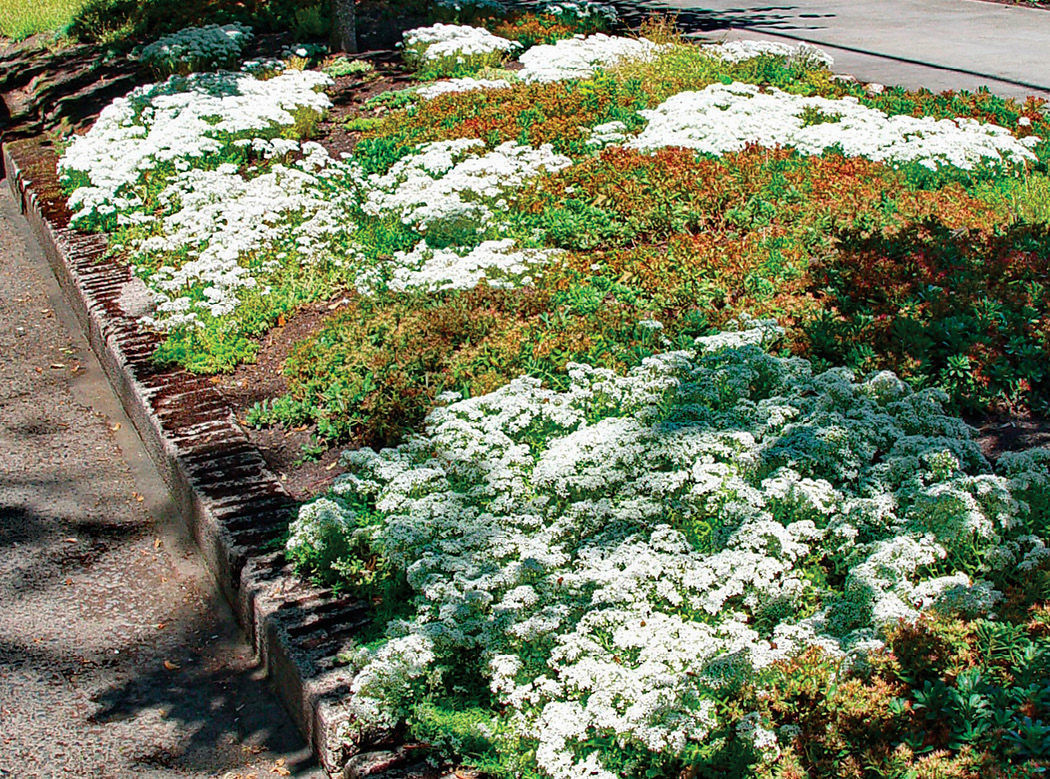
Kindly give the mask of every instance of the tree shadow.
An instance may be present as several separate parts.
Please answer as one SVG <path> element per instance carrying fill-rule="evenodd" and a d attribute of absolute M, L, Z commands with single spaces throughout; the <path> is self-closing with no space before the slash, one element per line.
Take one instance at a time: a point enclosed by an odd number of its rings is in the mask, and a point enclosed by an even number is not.
<path fill-rule="evenodd" d="M 265 670 L 257 658 L 242 664 L 225 662 L 192 645 L 200 640 L 197 621 L 190 619 L 174 627 L 189 650 L 174 658 L 149 657 L 128 680 L 111 685 L 90 698 L 98 709 L 87 718 L 91 724 L 102 725 L 137 719 L 146 712 L 162 711 L 164 720 L 177 723 L 182 735 L 175 750 L 162 744 L 134 754 L 134 762 L 144 767 L 186 771 L 215 772 L 221 752 L 239 749 L 248 755 L 266 752 L 281 754 L 303 751 L 304 743 L 264 680 Z M 288 762 L 286 768 L 296 775 L 312 771 L 316 767 L 311 757 L 304 752 L 300 758 Z M 229 641 L 229 636 L 204 649 L 229 652 L 221 646 Z"/>
<path fill-rule="evenodd" d="M 678 29 L 687 34 L 697 34 L 730 29 L 807 30 L 823 29 L 825 25 L 818 23 L 819 18 L 833 18 L 835 14 L 800 14 L 796 5 L 775 5 L 733 8 L 721 10 L 699 8 L 679 8 L 663 2 L 625 2 L 621 0 L 611 0 L 625 26 L 636 28 L 642 21 L 654 15 L 665 15 L 674 18 Z"/>
<path fill-rule="evenodd" d="M 43 517 L 27 505 L 0 503 L 0 547 L 22 548 L 17 561 L 7 570 L 0 572 L 0 591 L 8 599 L 42 591 L 53 585 L 70 571 L 90 568 L 122 545 L 143 538 L 151 531 L 146 522 L 129 526 L 127 522 L 116 523 L 94 518 L 54 517 Z M 40 565 L 41 559 L 24 547 L 36 548 L 46 559 L 44 567 Z M 35 485 L 47 487 L 47 480 L 38 480 Z M 66 539 L 57 541 L 59 527 Z"/>
<path fill-rule="evenodd" d="M 0 591 L 7 617 L 0 640 L 0 681 L 9 672 L 23 677 L 19 700 L 5 700 L 5 708 L 15 712 L 13 722 L 34 707 L 54 706 L 54 722 L 66 738 L 101 743 L 97 751 L 124 755 L 116 766 L 99 766 L 100 772 L 169 771 L 173 774 L 212 775 L 285 756 L 284 768 L 298 774 L 314 772 L 314 764 L 306 745 L 265 679 L 265 671 L 237 629 L 228 610 L 204 574 L 179 574 L 174 567 L 176 551 L 150 541 L 157 529 L 149 517 L 108 508 L 106 504 L 125 496 L 101 494 L 90 499 L 91 486 L 69 486 L 79 475 L 62 475 L 56 466 L 55 473 L 4 476 L 5 497 L 0 503 Z M 41 496 L 56 496 L 55 505 L 39 506 Z M 59 689 L 39 680 L 65 680 Z M 13 724 L 6 734 L 18 739 L 20 733 Z M 66 504 L 86 506 L 82 514 Z"/>

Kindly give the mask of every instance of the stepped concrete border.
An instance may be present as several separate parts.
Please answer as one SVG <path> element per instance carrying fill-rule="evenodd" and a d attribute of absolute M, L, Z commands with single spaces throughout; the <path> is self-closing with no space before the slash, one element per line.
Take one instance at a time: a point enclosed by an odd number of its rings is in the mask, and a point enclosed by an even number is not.
<path fill-rule="evenodd" d="M 114 389 L 189 526 L 207 564 L 275 686 L 281 700 L 312 747 L 324 770 L 339 773 L 349 757 L 342 734 L 350 719 L 339 703 L 347 695 L 350 678 L 334 658 L 367 619 L 365 604 L 300 581 L 277 548 L 295 503 L 236 421 L 224 399 L 207 378 L 176 370 L 158 368 L 151 359 L 159 338 L 139 325 L 137 318 L 124 313 L 119 301 L 122 289 L 132 278 L 129 268 L 104 257 L 107 242 L 102 236 L 77 232 L 68 226 L 70 214 L 59 191 L 53 150 L 34 140 L 3 143 L 0 169 L 44 251 L 64 293 Z"/>

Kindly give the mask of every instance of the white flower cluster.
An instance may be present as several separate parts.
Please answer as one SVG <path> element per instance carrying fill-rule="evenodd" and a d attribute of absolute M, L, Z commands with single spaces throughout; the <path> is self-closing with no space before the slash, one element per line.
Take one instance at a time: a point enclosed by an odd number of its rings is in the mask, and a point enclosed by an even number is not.
<path fill-rule="evenodd" d="M 475 655 L 500 701 L 507 728 L 536 743 L 535 759 L 543 772 L 555 778 L 612 776 L 593 744 L 603 734 L 616 733 L 618 749 L 629 745 L 673 757 L 702 742 L 719 722 L 717 693 L 731 677 L 758 680 L 757 670 L 812 645 L 846 658 L 876 648 L 879 627 L 928 609 L 986 615 L 1000 596 L 986 579 L 1046 553 L 1033 507 L 1050 501 L 1049 450 L 1004 460 L 1003 475 L 992 475 L 964 422 L 944 415 L 936 392 L 915 393 L 889 372 L 858 383 L 842 368 L 814 375 L 808 361 L 772 357 L 761 346 L 774 329 L 760 322 L 753 329 L 698 340 L 696 350 L 658 354 L 625 376 L 583 365 L 570 366 L 570 387 L 564 393 L 543 388 L 539 381 L 523 377 L 488 395 L 455 402 L 431 412 L 425 434 L 394 450 L 348 452 L 332 495 L 303 509 L 288 544 L 300 560 L 344 533 L 366 533 L 415 590 L 415 617 L 392 624 L 390 644 L 358 656 L 351 709 L 362 727 L 389 728 L 412 702 L 436 690 L 419 657 L 443 661 Z M 773 726 L 749 714 L 736 727 L 769 760 L 779 752 Z M 362 526 L 344 505 L 373 505 L 382 520 Z M 845 581 L 834 589 L 817 585 L 829 577 Z"/>
<path fill-rule="evenodd" d="M 435 5 L 439 8 L 452 11 L 457 13 L 465 11 L 472 12 L 485 12 L 501 14 L 506 12 L 507 8 L 505 4 L 499 0 L 435 0 Z"/>
<path fill-rule="evenodd" d="M 140 208 L 143 204 L 139 182 L 144 173 L 168 166 L 179 172 L 203 164 L 207 159 L 221 154 L 235 137 L 271 137 L 295 123 L 294 112 L 304 110 L 324 112 L 331 102 L 320 89 L 332 82 L 326 75 L 313 71 L 290 71 L 265 81 L 243 73 L 194 74 L 188 77 L 173 77 L 164 83 L 143 86 L 108 105 L 88 132 L 74 138 L 57 165 L 62 180 L 80 184 L 69 199 L 74 226 Z"/>
<path fill-rule="evenodd" d="M 511 88 L 511 83 L 505 79 L 478 79 L 469 77 L 435 81 L 417 90 L 416 94 L 425 100 L 429 100 L 444 94 L 483 90 Z"/>
<path fill-rule="evenodd" d="M 470 225 L 479 233 L 491 220 L 495 211 L 508 206 L 503 197 L 541 172 L 555 171 L 571 165 L 570 158 L 554 153 L 549 143 L 538 148 L 507 142 L 484 154 L 477 154 L 486 147 L 480 139 L 458 139 L 424 144 L 415 153 L 395 163 L 386 174 L 371 176 L 368 185 L 371 190 L 364 208 L 372 214 L 396 213 L 405 222 L 423 233 L 440 223 Z"/>
<path fill-rule="evenodd" d="M 537 149 L 508 142 L 488 152 L 480 139 L 424 144 L 383 174 L 366 177 L 353 159 L 333 160 L 322 146 L 281 138 L 300 110 L 324 112 L 330 101 L 319 89 L 331 80 L 315 71 L 289 71 L 264 81 L 243 73 L 198 74 L 139 89 L 109 105 L 89 133 L 75 139 L 58 165 L 65 181 L 80 183 L 69 199 L 76 226 L 124 226 L 123 247 L 154 295 L 155 308 L 146 323 L 161 329 L 200 324 L 203 315 L 217 318 L 234 312 L 245 294 L 286 265 L 345 268 L 361 289 L 374 289 L 381 281 L 400 291 L 412 286 L 465 288 L 487 280 L 494 284 L 530 283 L 529 270 L 549 260 L 551 252 L 515 248 L 510 240 L 479 241 L 507 207 L 509 194 L 537 174 L 572 164 L 546 146 Z M 401 252 L 377 265 L 355 236 L 363 220 L 393 216 L 421 234 L 445 228 L 464 240 L 448 249 Z"/>
<path fill-rule="evenodd" d="M 403 43 L 405 50 L 427 61 L 492 54 L 502 52 L 508 54 L 520 48 L 520 44 L 497 36 L 482 28 L 472 26 L 439 23 L 428 27 L 414 28 L 403 33 Z"/>
<path fill-rule="evenodd" d="M 838 149 L 848 156 L 862 156 L 876 161 L 916 162 L 933 169 L 946 164 L 966 170 L 981 162 L 1016 164 L 1036 160 L 1030 148 L 1040 141 L 1035 135 L 1019 140 L 1008 129 L 968 118 L 940 119 L 887 114 L 859 103 L 855 98 L 806 97 L 737 82 L 728 85 L 714 84 L 700 91 L 683 92 L 673 96 L 654 109 L 640 112 L 649 123 L 627 146 L 648 151 L 666 147 L 684 147 L 715 155 L 740 150 L 750 143 L 768 147 L 787 146 L 807 154 L 819 154 L 829 149 Z"/>
<path fill-rule="evenodd" d="M 529 284 L 533 281 L 529 274 L 561 253 L 557 250 L 517 249 L 512 238 L 495 241 L 485 241 L 476 247 L 468 249 L 432 249 L 422 241 L 410 252 L 397 252 L 390 266 L 390 278 L 386 283 L 388 288 L 397 291 L 418 288 L 432 290 L 473 288 L 483 281 L 494 287 L 516 287 Z M 381 267 L 376 272 L 380 277 L 386 269 Z"/>
<path fill-rule="evenodd" d="M 613 23 L 617 21 L 618 15 L 615 9 L 610 5 L 590 0 L 566 0 L 560 1 L 542 3 L 536 7 L 536 13 L 551 15 L 569 22 L 580 20 L 588 20 L 594 18 L 600 18 L 606 23 Z"/>
<path fill-rule="evenodd" d="M 569 39 L 559 40 L 555 44 L 534 46 L 519 56 L 519 62 L 525 67 L 517 74 L 524 82 L 548 82 L 591 77 L 597 70 L 636 60 L 648 61 L 655 56 L 661 46 L 649 40 L 610 36 L 600 33 L 588 36 L 579 36 Z"/>
<path fill-rule="evenodd" d="M 160 204 L 171 204 L 166 214 L 158 217 L 149 236 L 127 244 L 138 256 L 184 257 L 178 266 L 163 264 L 150 276 L 150 284 L 157 293 L 157 311 L 147 322 L 161 329 L 195 323 L 203 310 L 215 318 L 232 312 L 238 303 L 238 289 L 256 287 L 257 275 L 270 270 L 266 262 L 250 263 L 260 249 L 300 257 L 304 263 L 345 262 L 335 249 L 337 239 L 351 232 L 354 226 L 349 217 L 353 204 L 354 171 L 351 165 L 334 163 L 319 144 L 256 139 L 255 150 L 261 154 L 294 153 L 304 156 L 292 165 L 278 164 L 244 176 L 235 164 L 224 164 L 213 170 L 192 169 L 174 177 L 159 197 Z"/>
<path fill-rule="evenodd" d="M 706 53 L 728 63 L 738 63 L 760 57 L 783 57 L 788 63 L 813 68 L 831 68 L 834 62 L 833 58 L 825 51 L 808 43 L 790 44 L 779 42 L 755 40 L 735 40 L 701 46 L 702 50 Z"/>
<path fill-rule="evenodd" d="M 172 34 L 164 36 L 140 50 L 140 59 L 150 67 L 162 73 L 201 71 L 222 66 L 229 66 L 236 62 L 253 36 L 251 28 L 237 23 L 223 25 L 209 25 L 201 27 L 189 27 Z"/>
<path fill-rule="evenodd" d="M 253 255 L 263 247 L 329 261 L 329 241 L 352 228 L 342 193 L 353 191 L 346 181 L 336 188 L 325 181 L 331 176 L 353 180 L 351 165 L 334 166 L 323 147 L 280 138 L 278 134 L 294 124 L 297 111 L 324 112 L 330 101 L 320 90 L 330 79 L 313 71 L 289 71 L 264 81 L 244 73 L 198 74 L 140 88 L 108 106 L 87 134 L 76 138 L 58 164 L 60 173 L 68 182 L 83 183 L 70 196 L 74 225 L 119 225 L 133 228 L 124 247 L 153 293 L 156 309 L 145 321 L 162 329 L 195 323 L 203 312 L 215 317 L 230 313 L 239 302 L 239 290 L 255 287 L 258 277 L 273 268 Z M 275 163 L 268 166 L 242 166 L 252 156 Z M 300 159 L 290 166 L 278 162 L 292 155 Z M 149 175 L 153 191 L 147 200 L 145 181 Z"/>
<path fill-rule="evenodd" d="M 584 128 L 588 137 L 586 143 L 590 146 L 601 148 L 611 145 L 622 144 L 630 138 L 626 124 L 621 121 L 612 121 L 588 128 Z"/>

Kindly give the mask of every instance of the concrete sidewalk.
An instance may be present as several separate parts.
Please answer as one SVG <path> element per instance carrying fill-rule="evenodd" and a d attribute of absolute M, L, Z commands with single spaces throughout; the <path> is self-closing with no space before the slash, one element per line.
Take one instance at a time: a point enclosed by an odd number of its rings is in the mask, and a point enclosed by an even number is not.
<path fill-rule="evenodd" d="M 796 0 L 775 5 L 757 0 L 666 0 L 631 4 L 631 8 L 678 11 L 681 25 L 688 30 L 705 32 L 707 38 L 767 38 L 803 40 L 826 48 L 836 61 L 834 71 L 852 74 L 863 80 L 917 88 L 971 90 L 984 85 L 997 94 L 1019 98 L 1033 93 L 1050 99 L 1050 11 L 974 0 Z"/>
<path fill-rule="evenodd" d="M 257 663 L 174 510 L 165 489 L 83 337 L 5 184 L 0 183 L 0 424 L 0 777 L 243 777 L 318 776 L 309 750 L 258 670 Z"/>

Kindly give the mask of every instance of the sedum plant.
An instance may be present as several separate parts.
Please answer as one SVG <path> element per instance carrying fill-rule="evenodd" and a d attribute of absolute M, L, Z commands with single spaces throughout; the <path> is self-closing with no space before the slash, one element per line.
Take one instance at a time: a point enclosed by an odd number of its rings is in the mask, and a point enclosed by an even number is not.
<path fill-rule="evenodd" d="M 510 54 L 520 48 L 519 44 L 493 34 L 483 28 L 461 25 L 437 23 L 431 26 L 413 29 L 405 32 L 403 38 L 404 57 L 406 64 L 417 72 L 417 76 L 424 79 L 470 75 L 482 69 L 500 66 Z"/>
<path fill-rule="evenodd" d="M 287 546 L 302 570 L 374 589 L 378 577 L 407 585 L 407 611 L 387 623 L 385 637 L 353 653 L 350 709 L 359 738 L 380 738 L 404 721 L 420 723 L 432 740 L 508 771 L 561 777 L 693 774 L 729 764 L 756 771 L 774 762 L 792 738 L 759 702 L 785 661 L 815 650 L 847 669 L 862 667 L 894 627 L 933 613 L 961 619 L 992 618 L 1016 572 L 1034 570 L 1045 562 L 1050 451 L 1005 455 L 993 473 L 963 422 L 943 413 L 938 391 L 913 392 L 890 372 L 859 380 L 842 368 L 815 374 L 810 363 L 768 353 L 775 326 L 759 321 L 746 329 L 698 339 L 694 349 L 656 354 L 625 375 L 580 364 L 570 366 L 568 389 L 560 393 L 524 376 L 488 395 L 451 402 L 431 413 L 424 432 L 396 449 L 352 451 L 343 459 L 349 469 L 328 495 L 303 507 Z M 448 722 L 447 739 L 434 739 L 435 722 Z"/>
<path fill-rule="evenodd" d="M 209 25 L 201 27 L 188 27 L 161 38 L 143 48 L 139 57 L 156 75 L 163 77 L 175 74 L 186 75 L 190 73 L 235 67 L 245 48 L 253 36 L 251 28 L 238 23 L 222 25 Z"/>

